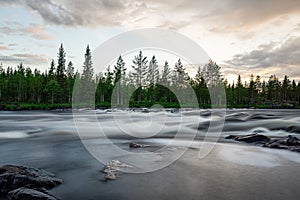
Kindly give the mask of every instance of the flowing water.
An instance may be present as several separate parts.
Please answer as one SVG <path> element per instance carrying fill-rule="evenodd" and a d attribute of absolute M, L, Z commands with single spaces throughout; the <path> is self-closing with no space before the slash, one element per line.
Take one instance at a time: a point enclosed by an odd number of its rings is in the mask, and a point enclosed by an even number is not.
<path fill-rule="evenodd" d="M 233 143 L 223 138 L 230 134 L 240 134 L 259 133 L 274 137 L 280 137 L 290 135 L 300 136 L 300 110 L 249 110 L 245 109 L 221 110 L 200 110 L 184 109 L 174 112 L 167 110 L 154 109 L 149 112 L 126 110 L 107 110 L 69 111 L 0 111 L 0 165 L 9 164 L 16 164 L 42 168 L 54 173 L 64 180 L 63 184 L 53 190 L 55 194 L 63 199 L 193 199 L 297 199 L 299 195 L 300 179 L 299 174 L 300 154 L 284 150 L 269 149 L 245 144 Z M 109 183 L 101 183 L 101 170 L 106 162 L 114 158 L 133 166 L 128 172 L 143 174 L 122 174 L 119 180 Z M 150 148 L 130 149 L 128 145 L 132 141 L 144 144 L 150 144 Z"/>

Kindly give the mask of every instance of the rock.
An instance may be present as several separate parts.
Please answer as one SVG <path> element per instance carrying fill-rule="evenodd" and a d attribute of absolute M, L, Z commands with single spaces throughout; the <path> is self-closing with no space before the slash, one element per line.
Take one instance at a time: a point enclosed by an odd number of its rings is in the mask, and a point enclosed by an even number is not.
<path fill-rule="evenodd" d="M 264 135 L 258 134 L 254 133 L 256 134 L 252 134 L 243 136 L 235 136 L 234 138 L 234 135 L 229 136 L 225 139 L 233 139 L 237 141 L 240 141 L 248 143 L 253 143 L 262 142 L 266 143 L 264 142 L 269 142 L 271 139 L 268 137 Z"/>
<path fill-rule="evenodd" d="M 300 139 L 294 136 L 290 135 L 287 135 L 289 136 L 278 139 L 272 139 L 264 135 L 258 134 L 254 133 L 256 134 L 244 135 L 245 136 L 232 135 L 226 136 L 225 139 L 232 139 L 238 141 L 249 143 L 253 143 L 257 145 L 260 145 L 264 147 L 279 149 L 286 149 L 291 151 L 300 152 Z"/>
<path fill-rule="evenodd" d="M 129 144 L 129 147 L 132 148 L 142 148 L 151 146 L 149 145 L 145 145 L 132 142 L 132 143 Z"/>
<path fill-rule="evenodd" d="M 289 135 L 288 136 L 288 137 L 286 141 L 286 145 L 291 146 L 295 146 L 300 145 L 299 139 L 296 137 Z"/>
<path fill-rule="evenodd" d="M 7 165 L 3 165 L 5 166 L 0 167 L 0 194 L 8 194 L 9 199 L 36 200 L 53 200 L 57 198 L 50 194 L 45 188 L 51 188 L 57 185 L 62 183 L 62 179 L 57 178 L 52 174 L 44 170 L 32 168 L 21 166 Z"/>
<path fill-rule="evenodd" d="M 224 138 L 226 139 L 235 139 L 239 136 L 233 135 L 229 135 Z"/>
<path fill-rule="evenodd" d="M 113 180 L 117 179 L 117 175 L 115 173 L 110 171 L 111 172 L 107 172 L 104 178 L 105 178 L 105 181 L 109 180 Z"/>
<path fill-rule="evenodd" d="M 118 178 L 118 172 L 123 171 L 120 169 L 125 168 L 131 168 L 132 166 L 126 164 L 121 162 L 118 160 L 113 160 L 109 162 L 104 166 L 103 173 L 105 174 L 104 179 L 104 181 L 110 180 L 114 180 Z"/>
<path fill-rule="evenodd" d="M 288 147 L 280 144 L 277 140 L 275 141 L 273 141 L 270 143 L 265 144 L 264 148 L 265 147 L 279 149 L 288 149 Z"/>
<path fill-rule="evenodd" d="M 36 188 L 51 188 L 57 185 L 62 183 L 62 179 L 57 178 L 52 174 L 43 170 L 39 169 L 25 167 L 21 166 L 5 165 L 1 167 L 0 168 L 0 193 L 6 193 L 10 191 L 21 187 L 28 186 L 31 188 L 35 187 Z"/>
<path fill-rule="evenodd" d="M 40 190 L 32 189 L 24 187 L 20 187 L 22 188 L 19 188 L 9 192 L 8 195 L 8 197 L 12 200 L 57 200 L 57 198 L 50 194 L 45 190 L 41 189 Z"/>

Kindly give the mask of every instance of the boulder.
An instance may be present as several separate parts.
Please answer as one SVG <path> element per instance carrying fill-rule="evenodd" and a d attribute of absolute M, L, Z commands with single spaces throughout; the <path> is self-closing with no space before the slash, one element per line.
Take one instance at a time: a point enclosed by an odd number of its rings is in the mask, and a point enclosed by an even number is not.
<path fill-rule="evenodd" d="M 62 179 L 57 178 L 52 174 L 44 170 L 32 168 L 21 166 L 7 165 L 3 165 L 5 166 L 0 167 L 0 194 L 8 194 L 9 199 L 13 199 L 18 200 L 18 199 L 27 200 L 53 200 L 57 198 L 52 195 L 46 190 L 55 186 L 62 183 Z"/>
<path fill-rule="evenodd" d="M 140 144 L 136 143 L 133 142 L 129 144 L 129 147 L 132 148 L 141 148 L 147 147 L 151 146 L 149 145 Z"/>
<path fill-rule="evenodd" d="M 5 165 L 1 167 L 0 168 L 0 193 L 6 193 L 10 191 L 21 187 L 28 186 L 31 188 L 35 187 L 36 188 L 51 188 L 57 185 L 62 183 L 62 179 L 57 178 L 52 174 L 44 170 L 40 169 L 30 168 L 22 166 Z"/>
<path fill-rule="evenodd" d="M 270 138 L 264 135 L 258 134 L 255 133 L 255 134 L 246 135 L 244 136 L 230 135 L 224 138 L 227 139 L 235 139 L 233 140 L 249 143 L 256 143 L 261 142 L 265 143 L 270 141 Z"/>
<path fill-rule="evenodd" d="M 27 187 L 22 187 L 20 188 L 19 188 L 9 192 L 8 195 L 8 197 L 12 200 L 57 200 L 57 198 L 52 195 L 45 190 L 41 189 L 40 190 L 36 189 L 26 188 Z"/>

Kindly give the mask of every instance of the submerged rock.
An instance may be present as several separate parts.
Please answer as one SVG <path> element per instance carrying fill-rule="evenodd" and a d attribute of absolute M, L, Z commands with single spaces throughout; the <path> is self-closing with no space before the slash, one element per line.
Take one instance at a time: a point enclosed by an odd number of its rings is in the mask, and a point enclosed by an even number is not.
<path fill-rule="evenodd" d="M 57 185 L 62 183 L 62 179 L 56 178 L 55 175 L 41 169 L 29 168 L 29 167 L 9 165 L 5 165 L 0 168 L 0 194 L 6 194 L 10 192 L 11 199 L 19 199 L 13 196 L 30 196 L 29 189 L 36 190 L 42 189 L 45 191 L 43 188 L 52 188 Z M 30 190 L 33 194 L 32 198 L 27 197 L 30 199 L 35 199 L 36 192 Z M 23 190 L 15 190 L 21 188 Z M 25 197 L 20 199 L 26 199 Z M 26 188 L 27 190 L 23 189 Z"/>

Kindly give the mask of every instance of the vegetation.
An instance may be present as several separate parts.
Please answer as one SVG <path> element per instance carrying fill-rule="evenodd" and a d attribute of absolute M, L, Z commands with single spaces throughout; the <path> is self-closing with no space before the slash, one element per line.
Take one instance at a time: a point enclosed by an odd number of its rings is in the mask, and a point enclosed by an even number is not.
<path fill-rule="evenodd" d="M 238 75 L 236 83 L 229 84 L 226 79 L 224 80 L 219 67 L 216 63 L 211 60 L 203 66 L 199 66 L 198 70 L 195 77 L 190 77 L 179 58 L 172 68 L 166 60 L 161 70 L 154 55 L 150 60 L 140 50 L 131 63 L 125 63 L 121 55 L 118 58 L 112 70 L 109 65 L 104 73 L 94 74 L 91 52 L 88 45 L 84 55 L 85 60 L 82 69 L 82 75 L 78 71 L 74 73 L 74 67 L 72 61 L 66 62 L 66 53 L 61 43 L 57 57 L 57 65 L 53 59 L 50 64 L 49 70 L 42 72 L 37 69 L 33 70 L 29 67 L 25 67 L 21 62 L 15 69 L 9 66 L 5 68 L 0 64 L 0 109 L 5 110 L 16 110 L 59 109 L 71 108 L 74 101 L 72 101 L 73 92 L 79 92 L 80 99 L 76 102 L 79 107 L 89 105 L 94 102 L 96 107 L 126 106 L 129 101 L 129 106 L 134 107 L 150 107 L 156 104 L 160 104 L 164 107 L 192 107 L 194 106 L 190 101 L 193 91 L 197 98 L 197 103 L 200 108 L 209 108 L 213 106 L 212 104 L 225 105 L 229 108 L 243 108 L 247 107 L 264 108 L 300 108 L 300 84 L 286 76 L 280 81 L 275 75 L 271 75 L 268 81 L 262 81 L 260 76 L 251 75 L 248 82 L 242 83 L 242 77 Z M 226 101 L 215 92 L 209 92 L 224 86 L 226 94 Z M 192 92 L 186 88 L 193 88 Z M 215 99 L 218 101 L 211 101 Z"/>

